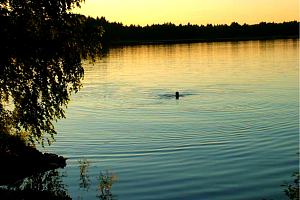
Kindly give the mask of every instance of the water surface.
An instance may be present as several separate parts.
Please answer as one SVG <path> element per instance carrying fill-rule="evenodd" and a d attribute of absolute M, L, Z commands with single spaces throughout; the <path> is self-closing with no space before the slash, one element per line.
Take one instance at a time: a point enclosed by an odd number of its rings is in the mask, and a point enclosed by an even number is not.
<path fill-rule="evenodd" d="M 64 170 L 68 175 L 63 182 L 68 185 L 68 192 L 75 199 L 96 199 L 99 173 L 111 169 L 119 179 L 112 187 L 111 192 L 121 200 L 132 199 L 201 199 L 205 200 L 280 199 L 286 198 L 280 185 L 286 180 L 291 181 L 290 175 L 299 168 L 297 153 L 299 145 L 299 40 L 275 40 L 269 41 L 227 42 L 186 44 L 133 46 L 111 49 L 106 57 L 92 65 L 85 62 L 85 76 L 82 90 L 71 97 L 71 101 L 66 112 L 67 119 L 59 121 L 56 126 L 58 134 L 56 142 L 45 150 L 69 157 L 67 166 Z M 88 168 L 89 188 L 80 188 L 80 171 L 78 160 L 87 157 L 91 164 Z M 173 95 L 177 90 L 181 95 L 178 101 Z"/>

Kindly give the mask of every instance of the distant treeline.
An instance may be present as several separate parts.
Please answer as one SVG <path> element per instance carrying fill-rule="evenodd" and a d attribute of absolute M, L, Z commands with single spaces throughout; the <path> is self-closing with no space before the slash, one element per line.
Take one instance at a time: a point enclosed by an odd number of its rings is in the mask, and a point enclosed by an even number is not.
<path fill-rule="evenodd" d="M 121 23 L 107 21 L 104 17 L 93 19 L 95 18 L 88 17 L 90 22 L 91 23 L 97 26 L 102 26 L 105 32 L 102 39 L 103 39 L 102 44 L 119 43 L 128 43 L 136 41 L 142 43 L 143 41 L 147 42 L 164 41 L 201 41 L 236 40 L 258 39 L 260 38 L 264 39 L 277 38 L 285 38 L 290 36 L 299 37 L 299 22 L 295 21 L 279 23 L 270 23 L 262 22 L 258 24 L 251 25 L 245 24 L 241 25 L 237 22 L 233 22 L 229 25 L 225 24 L 211 25 L 213 24 L 201 25 L 192 24 L 182 25 L 183 24 L 176 25 L 172 23 L 156 24 L 144 26 L 136 25 L 132 25 L 128 26 Z"/>

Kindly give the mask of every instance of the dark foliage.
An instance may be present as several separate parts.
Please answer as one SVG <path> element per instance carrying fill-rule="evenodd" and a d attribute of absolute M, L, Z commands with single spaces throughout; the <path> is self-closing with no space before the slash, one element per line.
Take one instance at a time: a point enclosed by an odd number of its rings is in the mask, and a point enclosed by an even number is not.
<path fill-rule="evenodd" d="M 295 177 L 293 184 L 290 184 L 286 181 L 283 182 L 285 183 L 281 186 L 283 186 L 288 188 L 284 190 L 285 194 L 292 200 L 298 200 L 299 198 L 299 171 L 297 171 L 292 174 L 292 177 Z"/>
<path fill-rule="evenodd" d="M 18 157 L 18 155 L 22 154 L 25 147 L 27 149 L 26 142 L 24 139 L 23 140 L 21 135 L 12 135 L 8 133 L 4 132 L 0 132 L 0 157 L 2 161 L 3 162 L 7 165 L 9 165 L 15 161 Z M 1 165 L 0 168 L 1 170 L 4 165 Z"/>
<path fill-rule="evenodd" d="M 186 25 L 176 25 L 170 22 L 170 23 L 148 25 L 143 27 L 138 25 L 125 26 L 121 23 L 113 22 L 109 22 L 103 17 L 95 19 L 95 23 L 99 26 L 103 26 L 105 32 L 103 36 L 103 44 L 116 42 L 117 41 L 136 41 L 138 40 L 142 41 L 165 40 L 186 40 L 187 42 L 190 40 L 202 40 L 206 41 L 215 40 L 230 39 L 237 40 L 250 38 L 254 39 L 265 38 L 271 38 L 293 36 L 299 37 L 299 22 L 295 21 L 280 23 L 270 23 L 262 22 L 258 24 L 251 25 L 245 24 L 241 25 L 236 22 L 231 23 L 231 25 L 223 24 L 214 25 L 210 24 L 205 25 L 194 25 L 189 23 Z"/>
<path fill-rule="evenodd" d="M 30 200 L 34 199 L 53 200 L 72 200 L 72 198 L 70 197 L 66 188 L 61 179 L 66 175 L 63 173 L 61 173 L 56 170 L 51 170 L 51 171 L 39 173 L 35 175 L 23 179 L 5 187 L 0 188 L 1 199 L 12 200 Z"/>
<path fill-rule="evenodd" d="M 27 139 L 30 143 L 41 142 L 43 146 L 46 139 L 49 144 L 53 141 L 56 132 L 52 121 L 65 117 L 64 109 L 69 101 L 69 97 L 72 91 L 77 92 L 81 86 L 80 82 L 84 72 L 83 68 L 80 60 L 89 58 L 94 59 L 101 54 L 101 48 L 100 39 L 103 32 L 101 26 L 94 26 L 94 19 L 79 15 L 70 14 L 70 10 L 76 6 L 79 6 L 83 0 L 56 0 L 52 1 L 44 0 L 37 1 L 23 0 L 19 1 L 7 0 L 0 0 L 0 30 L 1 46 L 0 81 L 0 131 L 11 134 L 27 133 Z M 49 133 L 50 137 L 44 134 Z"/>

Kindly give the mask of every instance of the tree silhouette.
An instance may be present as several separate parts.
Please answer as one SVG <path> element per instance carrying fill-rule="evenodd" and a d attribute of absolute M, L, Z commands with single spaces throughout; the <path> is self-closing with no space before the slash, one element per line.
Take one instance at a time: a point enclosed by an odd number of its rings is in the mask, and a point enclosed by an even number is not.
<path fill-rule="evenodd" d="M 103 26 L 105 32 L 103 36 L 103 43 L 106 44 L 114 43 L 119 44 L 126 43 L 126 41 L 131 42 L 140 41 L 141 43 L 149 41 L 150 42 L 163 40 L 175 43 L 181 42 L 217 41 L 243 40 L 258 39 L 263 39 L 284 38 L 290 36 L 299 37 L 299 22 L 295 21 L 280 23 L 270 23 L 262 22 L 258 24 L 251 25 L 245 24 L 241 25 L 237 22 L 233 22 L 229 25 L 225 24 L 221 24 L 213 25 L 214 24 L 200 25 L 188 23 L 187 25 L 180 24 L 177 26 L 170 22 L 162 24 L 153 24 L 142 27 L 138 25 L 125 26 L 121 23 L 107 21 L 104 17 L 95 19 L 95 24 Z"/>
<path fill-rule="evenodd" d="M 49 144 L 53 141 L 56 133 L 53 121 L 65 117 L 64 110 L 68 103 L 71 93 L 79 90 L 81 86 L 80 82 L 84 72 L 81 62 L 82 59 L 92 58 L 92 60 L 101 55 L 101 46 L 100 41 L 103 31 L 101 26 L 95 26 L 94 19 L 79 15 L 70 14 L 71 9 L 79 5 L 84 0 L 56 0 L 52 1 L 44 0 L 35 1 L 25 0 L 16 1 L 10 0 L 0 0 L 0 33 L 2 53 L 1 52 L 0 75 L 0 129 L 1 134 L 19 134 L 26 131 L 28 141 L 32 143 L 38 142 L 43 144 L 46 139 Z"/>

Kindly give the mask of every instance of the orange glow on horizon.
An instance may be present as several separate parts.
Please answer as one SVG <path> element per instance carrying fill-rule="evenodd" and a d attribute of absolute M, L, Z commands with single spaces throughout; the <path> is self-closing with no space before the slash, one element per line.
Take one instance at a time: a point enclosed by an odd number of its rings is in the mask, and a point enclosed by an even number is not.
<path fill-rule="evenodd" d="M 125 25 L 129 25 L 132 24 L 144 26 L 148 24 L 162 24 L 165 22 L 171 22 L 177 25 L 190 23 L 199 25 L 208 23 L 213 24 L 231 24 L 231 22 L 237 22 L 241 24 L 256 24 L 262 22 L 272 22 L 279 23 L 279 22 L 299 20 L 299 0 L 254 0 L 250 1 L 230 0 L 171 0 L 173 1 L 165 0 L 129 0 L 125 1 L 115 0 L 106 1 L 100 0 L 86 0 L 86 2 L 82 4 L 82 8 L 77 8 L 73 10 L 73 12 L 83 14 L 87 16 L 98 17 L 104 16 L 109 22 L 121 22 Z"/>

